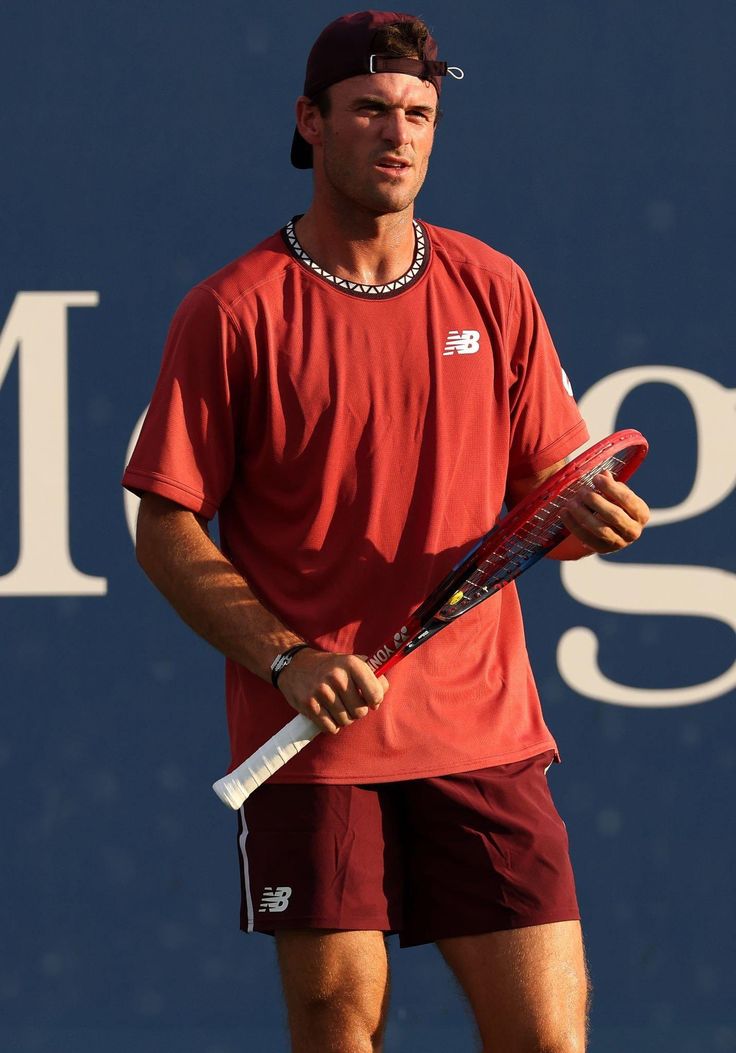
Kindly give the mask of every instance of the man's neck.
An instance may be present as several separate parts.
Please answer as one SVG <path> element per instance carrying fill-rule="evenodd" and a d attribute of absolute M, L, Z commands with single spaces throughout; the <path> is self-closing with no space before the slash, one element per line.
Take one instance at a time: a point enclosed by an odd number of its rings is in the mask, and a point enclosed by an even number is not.
<path fill-rule="evenodd" d="M 395 281 L 410 269 L 415 255 L 415 237 L 413 223 L 413 211 L 411 207 L 399 213 L 375 216 L 352 209 L 348 215 L 339 215 L 332 209 L 322 209 L 314 202 L 309 210 L 296 224 L 296 236 L 307 255 L 328 272 L 356 283 L 379 285 Z"/>

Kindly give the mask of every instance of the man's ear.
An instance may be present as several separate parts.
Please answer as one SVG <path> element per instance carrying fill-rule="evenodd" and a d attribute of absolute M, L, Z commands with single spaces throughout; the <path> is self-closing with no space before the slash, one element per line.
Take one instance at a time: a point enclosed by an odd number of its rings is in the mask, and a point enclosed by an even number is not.
<path fill-rule="evenodd" d="M 313 146 L 321 144 L 322 138 L 322 128 L 323 118 L 316 103 L 305 96 L 300 96 L 296 103 L 296 124 L 298 132 L 309 145 Z"/>

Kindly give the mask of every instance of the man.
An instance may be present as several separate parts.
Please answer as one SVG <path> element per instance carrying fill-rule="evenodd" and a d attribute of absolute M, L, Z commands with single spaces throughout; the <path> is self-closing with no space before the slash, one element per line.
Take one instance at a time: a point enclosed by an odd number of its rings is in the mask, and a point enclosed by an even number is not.
<path fill-rule="evenodd" d="M 467 994 L 487 1051 L 579 1051 L 585 1047 L 586 971 L 565 831 L 549 797 L 544 773 L 556 755 L 529 672 L 516 593 L 511 586 L 425 645 L 418 656 L 377 679 L 363 659 L 420 601 L 500 512 L 554 471 L 588 437 L 525 275 L 510 260 L 472 238 L 416 221 L 413 203 L 423 183 L 434 140 L 442 79 L 448 72 L 424 23 L 400 13 L 364 12 L 340 18 L 325 29 L 311 51 L 292 151 L 295 166 L 314 169 L 314 196 L 308 212 L 192 291 L 176 313 L 146 424 L 124 480 L 142 496 L 136 549 L 143 568 L 187 622 L 226 656 L 228 715 L 234 767 L 298 711 L 326 732 L 248 800 L 239 817 L 243 929 L 275 932 L 294 1051 L 380 1051 L 389 989 L 385 933 L 398 930 L 403 945 L 435 942 Z M 649 513 L 633 491 L 602 474 L 593 493 L 568 518 L 572 536 L 556 553 L 561 559 L 620 549 L 638 537 Z M 205 524 L 218 512 L 222 552 L 210 541 Z"/>

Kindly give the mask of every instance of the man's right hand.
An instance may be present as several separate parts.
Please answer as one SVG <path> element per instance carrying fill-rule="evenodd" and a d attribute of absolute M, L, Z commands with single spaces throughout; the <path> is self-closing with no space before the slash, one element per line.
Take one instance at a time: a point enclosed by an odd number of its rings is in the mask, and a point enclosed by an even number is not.
<path fill-rule="evenodd" d="M 278 687 L 295 710 L 313 721 L 319 730 L 335 734 L 342 728 L 368 715 L 369 711 L 378 709 L 389 687 L 388 681 L 385 676 L 376 677 L 368 664 L 358 656 L 323 652 L 309 648 L 298 652 L 279 676 Z"/>

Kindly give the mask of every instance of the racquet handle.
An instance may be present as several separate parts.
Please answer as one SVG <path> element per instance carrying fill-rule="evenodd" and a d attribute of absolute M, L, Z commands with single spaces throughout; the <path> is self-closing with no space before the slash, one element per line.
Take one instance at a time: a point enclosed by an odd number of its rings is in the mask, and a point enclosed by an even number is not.
<path fill-rule="evenodd" d="M 320 733 L 316 725 L 308 718 L 299 714 L 242 763 L 230 773 L 213 784 L 213 790 L 223 802 L 234 810 L 238 810 L 252 792 L 296 755 Z"/>

